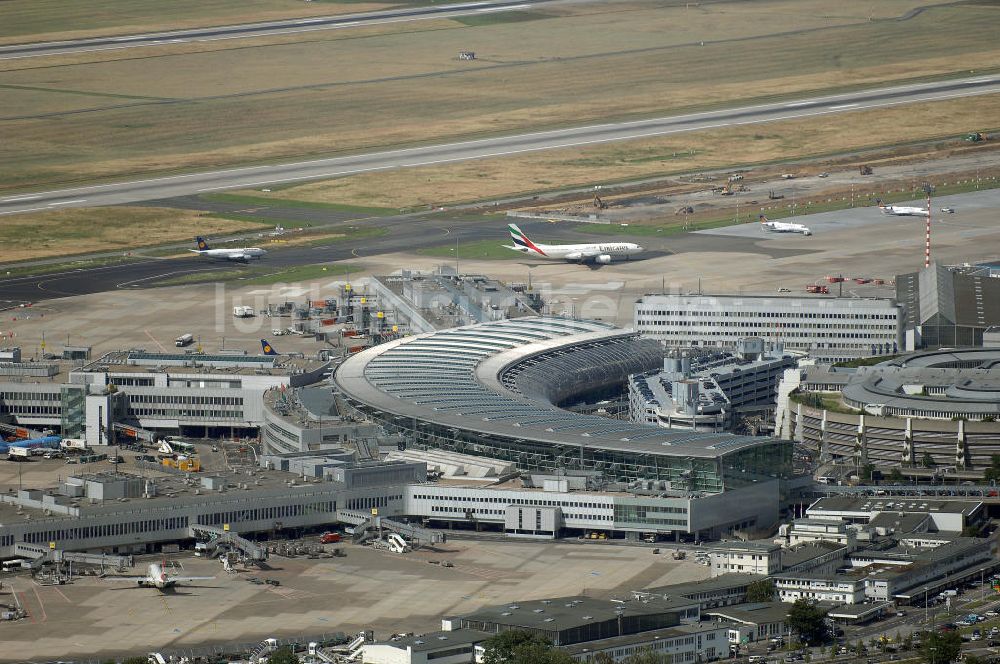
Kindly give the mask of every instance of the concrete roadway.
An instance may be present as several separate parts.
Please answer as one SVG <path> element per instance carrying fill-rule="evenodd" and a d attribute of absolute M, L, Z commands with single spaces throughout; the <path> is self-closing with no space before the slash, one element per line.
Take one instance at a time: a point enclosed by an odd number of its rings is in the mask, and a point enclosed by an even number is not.
<path fill-rule="evenodd" d="M 0 60 L 8 60 L 47 56 L 127 49 L 192 42 L 203 42 L 258 37 L 276 36 L 326 30 L 369 26 L 389 23 L 406 22 L 436 18 L 447 18 L 528 8 L 555 0 L 533 0 L 529 3 L 516 0 L 457 3 L 439 6 L 389 10 L 221 26 L 63 41 L 27 43 L 0 47 Z"/>
<path fill-rule="evenodd" d="M 901 104 L 949 99 L 1000 92 L 1000 76 L 993 75 L 921 84 L 915 84 L 668 117 L 536 132 L 452 143 L 282 164 L 243 167 L 114 183 L 0 197 L 0 216 L 57 208 L 117 205 L 217 191 L 333 178 L 359 173 L 453 162 L 659 136 L 677 133 L 886 107 Z"/>

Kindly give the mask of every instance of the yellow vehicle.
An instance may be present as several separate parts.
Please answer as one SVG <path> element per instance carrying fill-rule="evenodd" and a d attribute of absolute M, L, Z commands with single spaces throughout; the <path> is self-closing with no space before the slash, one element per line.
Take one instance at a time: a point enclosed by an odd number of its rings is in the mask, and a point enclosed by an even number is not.
<path fill-rule="evenodd" d="M 169 458 L 165 458 L 161 461 L 164 466 L 178 469 L 187 472 L 200 472 L 201 468 L 199 459 L 195 458 L 183 458 L 177 459 Z"/>

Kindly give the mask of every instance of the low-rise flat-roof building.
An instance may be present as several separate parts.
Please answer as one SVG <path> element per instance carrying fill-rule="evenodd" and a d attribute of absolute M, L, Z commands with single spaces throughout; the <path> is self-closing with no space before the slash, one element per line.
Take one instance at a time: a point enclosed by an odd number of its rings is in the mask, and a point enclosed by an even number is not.
<path fill-rule="evenodd" d="M 473 664 L 477 661 L 476 654 L 476 647 L 492 635 L 476 630 L 459 629 L 450 631 L 441 631 L 366 644 L 363 646 L 362 661 L 366 664 L 451 664 Z"/>
<path fill-rule="evenodd" d="M 958 533 L 968 526 L 980 524 L 986 517 L 985 505 L 982 501 L 968 500 L 948 500 L 922 496 L 888 497 L 827 496 L 818 499 L 807 508 L 806 513 L 810 519 L 840 521 L 857 524 L 869 524 L 883 513 L 896 516 L 896 520 L 905 515 L 926 515 L 930 521 L 930 529 Z M 888 527 L 889 519 L 876 520 L 876 526 Z"/>
<path fill-rule="evenodd" d="M 857 538 L 855 532 L 847 527 L 843 522 L 819 519 L 795 519 L 788 532 L 788 543 L 792 546 L 809 542 L 822 541 L 832 542 L 845 547 L 849 550 L 853 550 L 856 545 Z"/>
<path fill-rule="evenodd" d="M 703 612 L 703 616 L 733 623 L 729 628 L 729 643 L 740 643 L 760 641 L 784 635 L 786 630 L 785 626 L 789 608 L 785 602 L 771 602 L 751 603 L 708 610 Z"/>
<path fill-rule="evenodd" d="M 733 573 L 742 573 L 769 576 L 781 570 L 781 546 L 770 542 L 730 542 L 711 546 L 710 555 L 712 577 Z"/>
<path fill-rule="evenodd" d="M 865 580 L 853 575 L 840 574 L 782 573 L 775 576 L 774 581 L 778 596 L 782 602 L 794 602 L 800 599 L 819 602 L 832 602 L 840 604 L 855 604 L 865 601 Z"/>
<path fill-rule="evenodd" d="M 964 537 L 958 537 L 950 542 L 933 548 L 921 548 L 898 546 L 882 550 L 868 549 L 854 552 L 850 559 L 853 566 L 872 569 L 864 578 L 866 596 L 872 600 L 905 603 L 922 600 L 925 591 L 932 595 L 957 584 L 962 580 L 988 578 L 1000 565 L 996 557 L 997 546 L 995 540 Z"/>
<path fill-rule="evenodd" d="M 635 595 L 641 598 L 648 595 L 659 595 L 667 597 L 681 597 L 696 601 L 700 604 L 702 610 L 745 603 L 750 585 L 768 577 L 761 575 L 742 573 L 729 573 L 703 580 L 658 587 L 649 588 Z"/>

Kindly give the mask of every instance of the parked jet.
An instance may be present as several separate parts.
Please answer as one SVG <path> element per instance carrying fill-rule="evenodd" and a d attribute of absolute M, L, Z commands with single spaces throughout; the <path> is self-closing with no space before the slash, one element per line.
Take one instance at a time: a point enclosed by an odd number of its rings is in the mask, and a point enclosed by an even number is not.
<path fill-rule="evenodd" d="M 189 250 L 194 253 L 214 259 L 235 261 L 248 262 L 252 259 L 258 259 L 267 254 L 266 250 L 254 247 L 248 248 L 233 248 L 211 249 L 204 238 L 199 236 L 196 239 L 198 249 Z"/>
<path fill-rule="evenodd" d="M 769 232 L 786 233 L 799 233 L 809 237 L 812 234 L 810 229 L 803 224 L 775 221 L 769 221 L 765 215 L 761 214 L 759 218 L 762 229 Z"/>
<path fill-rule="evenodd" d="M 876 199 L 880 211 L 885 214 L 899 216 L 921 216 L 925 217 L 929 216 L 929 209 L 921 207 L 885 205 L 881 199 Z"/>
<path fill-rule="evenodd" d="M 643 248 L 636 243 L 616 242 L 585 244 L 537 244 L 532 242 L 515 223 L 508 226 L 513 245 L 503 245 L 507 248 L 538 258 L 554 260 L 563 260 L 568 262 L 606 265 L 616 258 L 622 258 L 627 259 L 642 252 Z"/>
<path fill-rule="evenodd" d="M 151 563 L 148 567 L 147 574 L 143 576 L 136 575 L 130 576 L 107 576 L 102 578 L 106 581 L 128 581 L 135 582 L 137 587 L 156 588 L 162 592 L 179 584 L 186 584 L 193 581 L 210 580 L 216 577 L 193 576 L 189 577 L 173 575 L 167 571 L 165 562 L 161 563 Z"/>

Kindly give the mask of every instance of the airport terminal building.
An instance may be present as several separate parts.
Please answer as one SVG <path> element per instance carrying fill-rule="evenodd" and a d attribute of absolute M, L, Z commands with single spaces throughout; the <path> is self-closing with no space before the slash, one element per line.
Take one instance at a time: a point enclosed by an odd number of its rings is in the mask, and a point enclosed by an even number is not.
<path fill-rule="evenodd" d="M 263 393 L 268 389 L 309 385 L 318 382 L 329 369 L 330 362 L 283 356 L 251 356 L 242 354 L 158 353 L 133 350 L 112 352 L 81 366 L 60 362 L 0 362 L 0 417 L 29 428 L 50 428 L 66 437 L 84 439 L 88 445 L 108 444 L 116 424 L 125 424 L 165 433 L 189 433 L 198 437 L 254 434 L 264 421 Z"/>
<path fill-rule="evenodd" d="M 620 390 L 630 375 L 662 365 L 661 345 L 600 322 L 558 318 L 522 318 L 429 333 L 387 343 L 356 354 L 339 366 L 335 376 L 336 387 L 353 407 L 408 446 L 425 447 L 509 461 L 523 472 L 554 475 L 595 475 L 622 494 L 619 505 L 612 500 L 603 501 L 611 524 L 656 530 L 709 533 L 724 528 L 765 526 L 776 518 L 780 481 L 791 474 L 791 446 L 783 440 L 718 433 L 676 432 L 649 425 L 571 412 L 560 407 Z M 533 498 L 535 507 L 557 508 L 569 514 L 576 513 L 575 499 L 541 495 Z M 627 491 L 644 491 L 648 497 L 624 500 Z M 462 507 L 443 502 L 438 506 L 449 510 Z"/>

